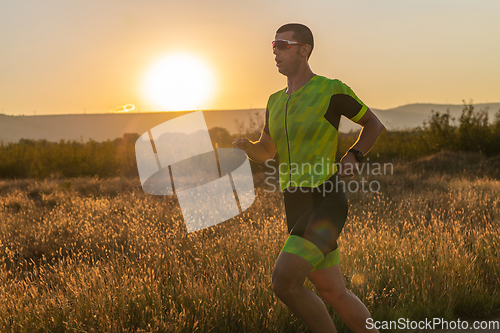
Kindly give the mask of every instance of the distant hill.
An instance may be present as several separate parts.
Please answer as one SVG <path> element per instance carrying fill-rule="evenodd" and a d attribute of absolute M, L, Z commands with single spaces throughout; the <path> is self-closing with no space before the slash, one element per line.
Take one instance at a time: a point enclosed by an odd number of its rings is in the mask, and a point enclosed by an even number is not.
<path fill-rule="evenodd" d="M 117 113 L 97 114 L 79 114 L 57 115 L 27 116 L 14 116 L 0 115 L 0 138 L 4 143 L 11 142 L 17 142 L 21 139 L 45 139 L 49 141 L 74 140 L 86 142 L 90 139 L 101 141 L 111 140 L 122 137 L 124 133 L 136 133 L 140 135 L 149 129 L 168 120 L 184 115 L 193 111 L 186 112 Z M 223 127 L 232 133 L 238 133 L 235 119 L 248 125 L 250 116 L 264 118 L 266 110 L 260 109 L 252 109 L 250 110 L 213 111 L 204 111 L 205 120 L 209 129 L 215 127 Z"/>
<path fill-rule="evenodd" d="M 74 140 L 86 142 L 90 139 L 101 141 L 111 140 L 122 137 L 124 133 L 135 133 L 140 134 L 161 123 L 190 112 L 117 113 L 95 114 L 43 115 L 39 116 L 10 116 L 0 114 L 0 138 L 4 143 L 11 142 L 17 142 L 21 139 L 45 139 L 49 141 Z M 443 112 L 449 109 L 452 116 L 458 120 L 464 105 L 414 104 L 410 104 L 387 110 L 373 110 L 388 129 L 408 129 L 423 125 L 423 121 L 427 120 L 432 110 Z M 264 121 L 265 109 L 251 109 L 249 110 L 227 110 L 203 111 L 208 128 L 219 127 L 225 128 L 232 134 L 238 133 L 238 127 L 236 121 L 242 122 L 248 127 L 251 119 Z M 500 108 L 500 103 L 476 104 L 476 110 L 489 108 L 490 120 Z M 353 123 L 343 118 L 340 125 L 340 132 L 346 132 L 360 129 L 359 125 Z"/>

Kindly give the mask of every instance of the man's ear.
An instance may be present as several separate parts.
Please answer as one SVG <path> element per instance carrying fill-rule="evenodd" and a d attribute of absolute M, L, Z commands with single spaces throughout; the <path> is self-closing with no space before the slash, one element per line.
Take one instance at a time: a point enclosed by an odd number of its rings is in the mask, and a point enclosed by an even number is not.
<path fill-rule="evenodd" d="M 303 46 L 302 51 L 302 55 L 306 57 L 307 57 L 311 49 L 311 46 L 308 44 L 304 45 Z"/>

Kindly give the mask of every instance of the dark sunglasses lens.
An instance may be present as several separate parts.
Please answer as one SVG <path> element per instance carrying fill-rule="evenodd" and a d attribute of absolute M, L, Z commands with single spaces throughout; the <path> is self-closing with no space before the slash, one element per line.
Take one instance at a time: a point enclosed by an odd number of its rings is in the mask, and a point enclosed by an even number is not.
<path fill-rule="evenodd" d="M 287 49 L 289 46 L 288 42 L 284 41 L 273 41 L 273 48 L 278 48 L 276 49 L 282 50 Z"/>

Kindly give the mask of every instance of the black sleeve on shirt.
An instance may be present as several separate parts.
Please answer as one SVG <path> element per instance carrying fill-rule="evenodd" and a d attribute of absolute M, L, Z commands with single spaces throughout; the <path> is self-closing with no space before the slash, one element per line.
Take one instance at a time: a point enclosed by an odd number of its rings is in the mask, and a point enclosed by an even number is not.
<path fill-rule="evenodd" d="M 334 94 L 331 98 L 330 103 L 326 112 L 324 116 L 327 121 L 338 130 L 340 120 L 342 114 L 348 118 L 352 118 L 356 116 L 363 106 L 351 96 L 346 94 Z"/>
<path fill-rule="evenodd" d="M 268 135 L 269 136 L 270 136 L 269 127 L 269 112 L 267 108 L 266 107 L 265 121 L 265 125 L 263 129 L 264 133 Z"/>

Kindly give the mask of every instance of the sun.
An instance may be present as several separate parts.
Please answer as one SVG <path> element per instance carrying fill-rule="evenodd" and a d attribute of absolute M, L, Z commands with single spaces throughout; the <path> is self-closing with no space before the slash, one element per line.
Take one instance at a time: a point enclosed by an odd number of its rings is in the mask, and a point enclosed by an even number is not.
<path fill-rule="evenodd" d="M 214 77 L 208 65 L 200 59 L 193 55 L 184 53 L 177 53 L 163 57 L 151 66 L 145 76 L 143 87 L 146 98 L 156 107 L 166 111 L 171 111 L 192 110 L 199 109 L 205 105 L 213 95 L 215 82 Z"/>

